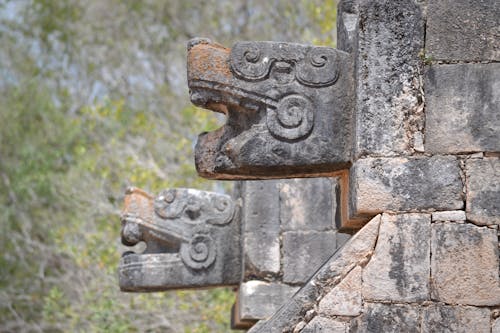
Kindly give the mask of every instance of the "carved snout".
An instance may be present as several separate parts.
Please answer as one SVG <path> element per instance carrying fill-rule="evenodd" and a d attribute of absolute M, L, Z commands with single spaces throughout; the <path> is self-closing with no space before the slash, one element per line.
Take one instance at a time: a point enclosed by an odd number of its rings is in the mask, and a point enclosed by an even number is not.
<path fill-rule="evenodd" d="M 225 195 L 188 189 L 169 189 L 161 192 L 158 196 L 154 197 L 139 189 L 128 189 L 125 198 L 125 205 L 121 216 L 122 224 L 122 243 L 127 246 L 132 246 L 142 241 L 146 243 L 146 250 L 142 253 L 126 252 L 120 262 L 119 270 L 120 288 L 125 291 L 148 291 L 190 287 L 192 285 L 211 285 L 220 284 L 230 276 L 237 280 L 239 271 L 239 223 L 236 211 L 237 207 L 230 197 Z"/>
<path fill-rule="evenodd" d="M 286 177 L 325 174 L 348 168 L 351 160 L 351 146 L 353 103 L 353 75 L 350 54 L 331 48 L 278 42 L 237 42 L 231 50 L 208 40 L 198 39 L 188 43 L 188 83 L 191 94 L 191 100 L 194 104 L 213 111 L 225 113 L 227 117 L 226 125 L 214 132 L 201 134 L 196 147 L 195 162 L 199 174 L 207 178 L 226 179 L 242 179 Z"/>

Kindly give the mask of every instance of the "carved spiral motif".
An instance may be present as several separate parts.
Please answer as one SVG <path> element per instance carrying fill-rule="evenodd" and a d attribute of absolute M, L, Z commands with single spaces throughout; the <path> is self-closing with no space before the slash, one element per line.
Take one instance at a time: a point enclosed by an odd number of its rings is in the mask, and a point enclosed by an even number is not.
<path fill-rule="evenodd" d="M 217 195 L 212 198 L 212 205 L 214 214 L 207 220 L 208 223 L 216 225 L 223 225 L 231 221 L 234 214 L 234 203 L 230 198 L 225 196 Z"/>
<path fill-rule="evenodd" d="M 277 109 L 268 109 L 267 114 L 267 126 L 271 134 L 281 139 L 285 139 L 294 140 L 303 138 L 311 132 L 314 122 L 314 112 L 312 104 L 308 99 L 300 95 L 289 95 L 280 100 L 276 108 Z"/>
<path fill-rule="evenodd" d="M 297 72 L 296 76 L 298 81 L 302 84 L 315 87 L 326 86 L 335 83 L 338 78 L 339 72 L 338 56 L 335 49 L 323 47 L 310 48 L 312 49 L 306 54 L 305 59 L 297 63 Z"/>
<path fill-rule="evenodd" d="M 182 243 L 181 245 L 180 252 L 181 258 L 186 265 L 191 268 L 197 270 L 207 268 L 215 261 L 216 253 L 215 243 L 209 235 L 205 234 L 195 234 L 189 243 Z"/>
<path fill-rule="evenodd" d="M 231 62 L 233 70 L 240 76 L 248 80 L 259 80 L 264 78 L 268 75 L 271 62 L 271 58 L 267 54 L 269 50 L 266 49 L 265 44 L 253 42 L 239 42 L 234 45 L 232 49 Z"/>

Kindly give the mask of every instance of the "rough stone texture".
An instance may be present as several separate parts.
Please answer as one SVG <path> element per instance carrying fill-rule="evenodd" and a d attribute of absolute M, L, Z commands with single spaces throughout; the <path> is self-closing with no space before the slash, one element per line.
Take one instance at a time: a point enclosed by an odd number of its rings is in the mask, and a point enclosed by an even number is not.
<path fill-rule="evenodd" d="M 283 303 L 291 298 L 294 294 L 300 288 L 280 283 L 276 283 L 253 280 L 241 283 L 238 292 L 238 300 L 239 318 L 242 320 L 251 320 L 266 319 L 276 312 Z"/>
<path fill-rule="evenodd" d="M 227 115 L 227 123 L 217 131 L 200 134 L 195 151 L 195 161 L 198 172 L 204 177 L 221 179 L 254 178 L 324 172 L 346 169 L 351 161 L 353 102 L 354 104 L 353 63 L 348 53 L 331 48 L 280 42 L 236 42 L 231 50 L 206 40 L 199 39 L 190 41 L 188 47 L 187 76 L 193 104 Z"/>
<path fill-rule="evenodd" d="M 500 20 L 500 3 L 496 0 L 479 0 L 475 1 L 465 0 L 429 0 L 427 9 L 426 50 L 427 56 L 433 60 L 458 60 L 469 61 L 492 60 L 500 60 Z"/>
<path fill-rule="evenodd" d="M 323 297 L 319 303 L 319 314 L 327 316 L 356 316 L 360 314 L 362 310 L 361 279 L 361 274 L 362 270 L 360 266 L 356 266 L 344 279 L 327 294 Z"/>
<path fill-rule="evenodd" d="M 426 96 L 426 108 L 425 151 L 433 153 L 462 153 L 486 151 L 500 151 L 500 64 L 495 62 L 490 64 L 469 64 L 433 65 L 427 71 L 425 76 Z"/>
<path fill-rule="evenodd" d="M 240 233 L 240 220 L 237 207 L 229 196 L 208 192 L 189 189 L 170 189 L 163 191 L 155 198 L 141 190 L 132 188 L 126 192 L 124 209 L 121 216 L 122 224 L 122 243 L 127 246 L 133 246 L 142 241 L 147 244 L 144 253 L 137 254 L 129 251 L 123 254 L 119 266 L 119 283 L 121 290 L 138 292 L 220 285 L 233 285 L 238 284 L 241 274 Z"/>
<path fill-rule="evenodd" d="M 310 278 L 311 274 L 319 268 L 337 249 L 336 242 L 336 232 L 332 231 L 321 231 L 323 232 L 311 231 L 307 232 L 303 231 L 291 231 L 282 233 L 283 245 L 283 281 L 287 283 L 304 283 Z"/>
<path fill-rule="evenodd" d="M 249 333 L 272 333 L 285 331 L 287 330 L 292 331 L 294 326 L 302 321 L 304 314 L 313 307 L 320 294 L 327 285 L 330 289 L 340 282 L 354 267 L 368 261 L 374 249 L 377 238 L 380 221 L 380 216 L 376 216 L 360 230 L 320 268 L 302 288 L 289 300 L 268 320 L 249 330 Z"/>
<path fill-rule="evenodd" d="M 347 333 L 348 328 L 346 323 L 328 318 L 323 317 L 319 316 L 315 316 L 299 333 L 318 333 L 322 332 L 327 333 Z"/>
<path fill-rule="evenodd" d="M 258 276 L 265 276 L 279 273 L 280 269 L 280 243 L 279 239 L 280 235 L 279 210 L 279 182 L 274 180 L 266 181 L 252 181 L 244 182 L 242 190 L 243 196 L 242 218 L 243 224 L 243 257 L 244 277 L 251 278 Z"/>
<path fill-rule="evenodd" d="M 482 306 L 489 306 L 500 305 L 499 256 L 497 230 L 486 227 L 479 227 L 472 224 L 442 223 L 434 223 L 432 227 L 431 250 L 431 270 L 432 274 L 431 281 L 432 295 L 433 299 L 450 304 L 458 304 Z"/>
<path fill-rule="evenodd" d="M 350 183 L 351 209 L 353 215 L 373 215 L 380 212 L 390 211 L 454 210 L 463 208 L 462 190 L 463 186 L 461 181 L 459 163 L 455 157 L 447 156 L 435 156 L 433 157 L 403 158 L 368 158 L 358 160 L 351 170 Z"/>
<path fill-rule="evenodd" d="M 466 161 L 466 181 L 467 193 L 466 208 L 467 218 L 477 224 L 496 224 L 500 225 L 500 158 L 486 158 L 484 159 L 471 159 Z"/>
<path fill-rule="evenodd" d="M 424 44 L 424 22 L 420 6 L 414 0 L 387 1 L 358 1 L 357 14 L 357 43 L 342 40 L 338 45 L 353 44 L 357 65 L 356 79 L 357 85 L 356 130 L 355 151 L 357 157 L 371 154 L 394 155 L 411 152 L 415 133 L 419 133 L 423 126 L 423 119 L 421 89 L 418 78 L 421 65 L 419 54 Z M 355 19 L 352 15 L 357 11 L 346 1 L 339 16 L 348 27 L 339 31 L 349 31 Z"/>
<path fill-rule="evenodd" d="M 382 304 L 378 303 L 365 303 L 363 311 L 363 314 L 352 321 L 351 326 L 350 333 L 399 333 L 403 332 L 408 333 L 420 333 L 419 313 L 418 308 L 410 305 Z"/>
<path fill-rule="evenodd" d="M 492 332 L 490 333 L 500 333 L 500 318 L 496 318 L 493 322 L 492 327 Z"/>
<path fill-rule="evenodd" d="M 462 221 L 466 220 L 466 216 L 465 211 L 459 210 L 455 211 L 447 211 L 433 212 L 432 215 L 432 221 Z"/>
<path fill-rule="evenodd" d="M 284 180 L 280 182 L 280 211 L 281 229 L 285 231 L 293 231 L 300 230 L 304 231 L 315 230 L 319 231 L 335 229 L 335 213 L 337 208 L 336 203 L 336 180 L 333 178 L 305 178 L 301 179 L 294 179 Z"/>
<path fill-rule="evenodd" d="M 427 300 L 429 296 L 430 254 L 430 234 L 431 220 L 429 214 L 415 214 L 393 215 L 383 214 L 381 221 L 379 236 L 373 257 L 363 270 L 363 285 L 362 290 L 364 299 L 372 301 L 417 302 Z"/>
<path fill-rule="evenodd" d="M 422 333 L 433 333 L 437 332 L 442 333 L 490 333 L 490 313 L 489 309 L 472 307 L 437 305 L 432 305 L 423 308 L 422 321 Z"/>

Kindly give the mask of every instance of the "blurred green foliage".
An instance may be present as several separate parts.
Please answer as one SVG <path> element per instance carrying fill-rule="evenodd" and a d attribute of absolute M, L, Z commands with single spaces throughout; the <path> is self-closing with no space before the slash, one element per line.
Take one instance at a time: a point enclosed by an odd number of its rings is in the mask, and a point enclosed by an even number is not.
<path fill-rule="evenodd" d="M 230 45 L 236 39 L 284 40 L 333 44 L 335 3 L 329 0 L 292 2 L 283 0 L 270 1 L 218 0 L 200 1 L 2 0 L 0 5 L 0 238 L 0 332 L 229 332 L 230 309 L 234 299 L 234 291 L 227 289 L 141 294 L 125 294 L 118 290 L 116 272 L 120 254 L 124 249 L 119 240 L 120 224 L 118 217 L 124 189 L 133 185 L 154 193 L 169 187 L 193 187 L 209 190 L 230 190 L 230 183 L 221 184 L 197 178 L 191 153 L 198 133 L 220 127 L 220 118 L 189 105 L 185 84 L 184 51 L 187 40 L 197 35 L 206 36 Z"/>

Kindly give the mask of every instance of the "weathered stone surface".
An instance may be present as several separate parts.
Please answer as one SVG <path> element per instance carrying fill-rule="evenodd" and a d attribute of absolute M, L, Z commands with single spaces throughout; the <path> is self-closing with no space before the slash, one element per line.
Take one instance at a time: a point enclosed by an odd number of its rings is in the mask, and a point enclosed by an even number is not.
<path fill-rule="evenodd" d="M 335 224 L 334 220 L 337 207 L 336 204 L 336 188 L 337 184 L 335 178 L 304 178 L 300 179 L 294 179 L 284 180 L 280 182 L 280 211 L 281 229 L 285 231 L 294 231 L 301 230 L 305 231 L 312 230 L 322 231 L 335 229 Z"/>
<path fill-rule="evenodd" d="M 244 182 L 242 186 L 243 204 L 242 210 L 243 232 L 243 258 L 244 276 L 250 278 L 257 276 L 265 276 L 279 273 L 280 269 L 280 243 L 279 198 L 279 182 L 274 180 L 266 181 L 252 181 Z"/>
<path fill-rule="evenodd" d="M 363 270 L 363 285 L 362 290 L 364 299 L 372 301 L 417 302 L 429 299 L 430 255 L 430 237 L 431 220 L 429 214 L 413 214 L 393 215 L 383 214 L 381 221 L 379 235 L 374 255 Z"/>
<path fill-rule="evenodd" d="M 197 39 L 188 44 L 188 83 L 191 93 L 191 101 L 197 105 L 227 115 L 227 123 L 217 131 L 201 134 L 196 147 L 195 161 L 199 174 L 208 178 L 252 178 L 324 172 L 328 172 L 347 168 L 351 160 L 353 100 L 353 63 L 348 53 L 330 48 L 279 42 L 237 42 L 231 50 L 206 40 Z"/>
<path fill-rule="evenodd" d="M 315 316 L 302 330 L 298 331 L 301 333 L 318 333 L 322 332 L 329 333 L 346 333 L 348 328 L 346 323 L 328 318 L 319 316 Z"/>
<path fill-rule="evenodd" d="M 125 252 L 121 259 L 119 267 L 119 283 L 121 290 L 139 292 L 217 285 L 233 285 L 238 283 L 241 272 L 240 237 L 240 223 L 237 206 L 228 196 L 214 193 L 187 189 L 171 189 L 163 191 L 155 199 L 140 189 L 128 189 L 125 199 L 125 206 L 121 216 L 122 222 L 122 241 L 124 245 L 133 246 L 142 241 L 147 244 L 144 253 Z"/>
<path fill-rule="evenodd" d="M 500 318 L 496 318 L 493 322 L 492 327 L 492 333 L 500 333 Z"/>
<path fill-rule="evenodd" d="M 283 303 L 290 299 L 299 288 L 280 283 L 275 283 L 253 280 L 241 283 L 238 292 L 239 312 L 239 318 L 242 320 L 256 320 L 265 319 L 273 315 Z"/>
<path fill-rule="evenodd" d="M 433 65 L 427 71 L 425 76 L 426 96 L 426 107 L 425 150 L 432 153 L 461 153 L 487 151 L 500 151 L 500 64 L 495 62 L 490 64 L 469 64 Z"/>
<path fill-rule="evenodd" d="M 351 210 L 353 215 L 371 215 L 385 211 L 446 210 L 454 210 L 463 208 L 462 190 L 463 186 L 461 181 L 459 163 L 455 157 L 446 156 L 406 158 L 401 157 L 395 158 L 371 158 L 361 159 L 356 162 L 351 170 L 351 183 L 350 188 L 351 194 Z"/>
<path fill-rule="evenodd" d="M 404 0 L 400 1 L 357 1 L 357 10 L 351 1 L 345 1 L 339 14 L 345 27 L 347 37 L 354 23 L 357 27 L 357 33 L 356 42 L 348 43 L 353 46 L 357 64 L 356 69 L 357 92 L 356 123 L 355 127 L 356 135 L 355 146 L 356 156 L 364 156 L 369 154 L 392 155 L 411 152 L 414 140 L 413 136 L 422 129 L 424 120 L 422 107 L 421 88 L 418 78 L 421 65 L 419 54 L 424 44 L 424 21 L 420 6 L 414 0 Z M 340 47 L 346 47 L 342 37 Z M 353 16 L 357 11 L 357 23 Z"/>
<path fill-rule="evenodd" d="M 432 215 L 432 220 L 435 221 L 462 221 L 466 220 L 466 216 L 465 211 L 459 210 L 455 210 L 457 211 L 445 211 L 433 212 Z"/>
<path fill-rule="evenodd" d="M 251 329 L 248 333 L 269 333 L 282 332 L 287 330 L 292 331 L 295 326 L 303 319 L 304 314 L 314 306 L 320 294 L 327 285 L 331 289 L 338 283 L 356 266 L 362 264 L 368 260 L 373 252 L 377 238 L 380 222 L 380 215 L 377 215 L 360 230 L 320 268 L 304 286 L 289 300 L 268 320 Z"/>
<path fill-rule="evenodd" d="M 436 332 L 443 333 L 490 333 L 490 309 L 471 307 L 439 305 L 432 305 L 423 308 L 422 323 L 422 333 L 432 333 Z"/>
<path fill-rule="evenodd" d="M 487 305 L 491 306 L 500 305 L 499 259 L 497 230 L 486 227 L 479 227 L 472 224 L 442 223 L 433 223 L 432 228 L 431 249 L 432 295 L 433 299 L 450 304 L 457 304 L 483 306 Z"/>
<path fill-rule="evenodd" d="M 362 310 L 361 279 L 361 274 L 362 270 L 360 266 L 356 266 L 344 279 L 327 294 L 323 297 L 319 303 L 319 314 L 327 316 L 356 316 L 360 314 Z"/>
<path fill-rule="evenodd" d="M 362 315 L 353 320 L 351 323 L 350 333 L 399 333 L 403 332 L 408 333 L 420 333 L 419 312 L 417 307 L 409 305 L 383 304 L 377 303 L 365 303 Z"/>
<path fill-rule="evenodd" d="M 314 231 L 291 231 L 282 233 L 283 245 L 283 281 L 287 283 L 304 283 L 310 278 L 312 273 L 318 269 L 337 249 L 336 242 L 336 232 L 332 231 L 324 231 L 320 232 Z"/>
<path fill-rule="evenodd" d="M 471 159 L 466 161 L 466 186 L 467 190 L 466 201 L 466 208 L 467 218 L 477 224 L 496 224 L 500 225 L 500 158 L 487 158 L 483 159 Z"/>
<path fill-rule="evenodd" d="M 460 60 L 469 61 L 492 60 L 500 60 L 500 41 L 498 37 L 500 33 L 500 3 L 496 0 L 482 0 L 478 1 L 460 0 L 429 0 L 427 9 L 426 50 L 427 56 L 432 60 Z"/>

